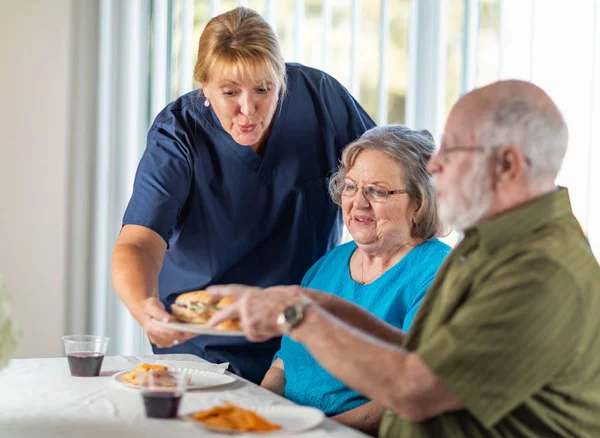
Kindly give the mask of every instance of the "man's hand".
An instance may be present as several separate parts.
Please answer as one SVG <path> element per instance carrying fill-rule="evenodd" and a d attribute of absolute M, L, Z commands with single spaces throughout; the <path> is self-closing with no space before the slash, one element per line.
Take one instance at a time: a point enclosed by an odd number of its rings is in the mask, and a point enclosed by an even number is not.
<path fill-rule="evenodd" d="M 239 319 L 242 328 L 248 340 L 255 342 L 265 341 L 283 334 L 281 329 L 277 324 L 278 315 L 287 307 L 295 303 L 303 297 L 302 288 L 298 286 L 279 286 L 266 289 L 240 285 L 224 285 L 222 286 L 211 286 L 207 290 L 210 294 L 220 298 L 228 296 L 237 299 L 237 302 L 216 313 L 208 322 L 209 326 L 214 327 L 224 321 L 232 319 Z"/>
<path fill-rule="evenodd" d="M 186 333 L 164 327 L 157 324 L 152 321 L 153 319 L 165 322 L 171 322 L 173 318 L 165 309 L 164 305 L 155 297 L 151 297 L 142 301 L 136 313 L 136 318 L 146 333 L 151 343 L 160 348 L 165 348 L 173 346 L 186 341 L 191 338 L 198 336 L 197 334 Z"/>

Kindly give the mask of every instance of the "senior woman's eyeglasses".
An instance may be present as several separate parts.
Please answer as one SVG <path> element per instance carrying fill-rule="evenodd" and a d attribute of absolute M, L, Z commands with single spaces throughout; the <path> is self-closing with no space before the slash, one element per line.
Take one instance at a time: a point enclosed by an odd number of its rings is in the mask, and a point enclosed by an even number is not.
<path fill-rule="evenodd" d="M 407 194 L 408 190 L 387 190 L 375 185 L 367 185 L 363 187 L 359 186 L 351 181 L 345 180 L 340 183 L 338 190 L 342 197 L 351 197 L 355 196 L 359 189 L 362 189 L 365 197 L 372 202 L 385 202 L 391 195 L 400 194 Z"/>
<path fill-rule="evenodd" d="M 452 153 L 461 152 L 484 152 L 488 150 L 485 146 L 477 145 L 471 146 L 465 146 L 443 147 L 438 150 L 436 155 L 441 164 L 446 165 L 450 162 L 450 157 Z M 530 166 L 532 165 L 532 161 L 529 157 L 525 156 L 524 158 L 527 165 Z M 504 145 L 493 145 L 489 148 L 494 151 Z"/>

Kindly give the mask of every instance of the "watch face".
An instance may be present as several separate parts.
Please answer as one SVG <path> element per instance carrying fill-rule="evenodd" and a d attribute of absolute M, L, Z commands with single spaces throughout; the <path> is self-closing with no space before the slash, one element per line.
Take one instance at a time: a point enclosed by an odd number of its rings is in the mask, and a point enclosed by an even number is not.
<path fill-rule="evenodd" d="M 296 308 L 295 306 L 291 306 L 287 308 L 284 311 L 285 320 L 289 323 L 294 323 L 298 317 L 298 313 Z"/>

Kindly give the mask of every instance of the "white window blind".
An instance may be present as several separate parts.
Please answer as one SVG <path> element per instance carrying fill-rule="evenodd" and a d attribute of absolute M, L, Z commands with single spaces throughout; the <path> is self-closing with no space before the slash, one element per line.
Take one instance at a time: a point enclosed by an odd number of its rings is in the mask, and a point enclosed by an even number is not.
<path fill-rule="evenodd" d="M 75 312 L 89 304 L 91 331 L 112 336 L 111 354 L 137 354 L 146 347 L 143 334 L 114 293 L 110 279 L 110 256 L 132 188 L 133 176 L 145 145 L 146 133 L 154 116 L 172 99 L 197 87 L 192 78 L 198 40 L 205 23 L 213 16 L 239 5 L 249 6 L 265 16 L 280 38 L 285 59 L 320 67 L 341 81 L 379 123 L 404 123 L 414 128 L 427 128 L 438 138 L 450 107 L 462 93 L 500 78 L 514 77 L 534 81 L 550 93 L 564 113 L 570 128 L 570 143 L 559 183 L 569 186 L 574 210 L 598 255 L 600 249 L 600 173 L 593 171 L 600 166 L 600 63 L 600 4 L 594 0 L 581 0 L 567 4 L 552 0 L 224 0 L 100 0 L 98 12 L 99 37 L 96 91 L 97 95 L 95 160 L 89 160 L 90 170 L 73 175 L 94 174 L 93 211 L 86 234 L 81 226 L 76 236 L 90 235 L 91 267 L 75 259 L 76 272 L 88 272 L 89 300 L 83 300 L 69 311 Z"/>

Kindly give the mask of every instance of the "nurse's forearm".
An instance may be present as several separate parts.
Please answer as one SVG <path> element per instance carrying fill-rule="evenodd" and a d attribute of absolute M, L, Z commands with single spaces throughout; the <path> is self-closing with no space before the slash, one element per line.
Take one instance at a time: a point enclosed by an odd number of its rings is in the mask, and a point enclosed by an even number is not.
<path fill-rule="evenodd" d="M 134 318 L 140 322 L 141 313 L 140 304 L 142 301 L 152 296 L 158 297 L 158 276 L 160 268 L 148 253 L 137 245 L 129 243 L 118 243 L 114 248 L 112 262 L 113 266 L 112 273 L 112 277 L 113 285 L 117 294 L 129 310 Z"/>
<path fill-rule="evenodd" d="M 398 345 L 402 345 L 404 339 L 405 333 L 401 330 L 385 322 L 358 305 L 332 294 L 327 293 L 311 289 L 303 289 L 302 293 L 306 295 L 324 309 L 347 324 L 359 330 L 384 341 Z"/>

